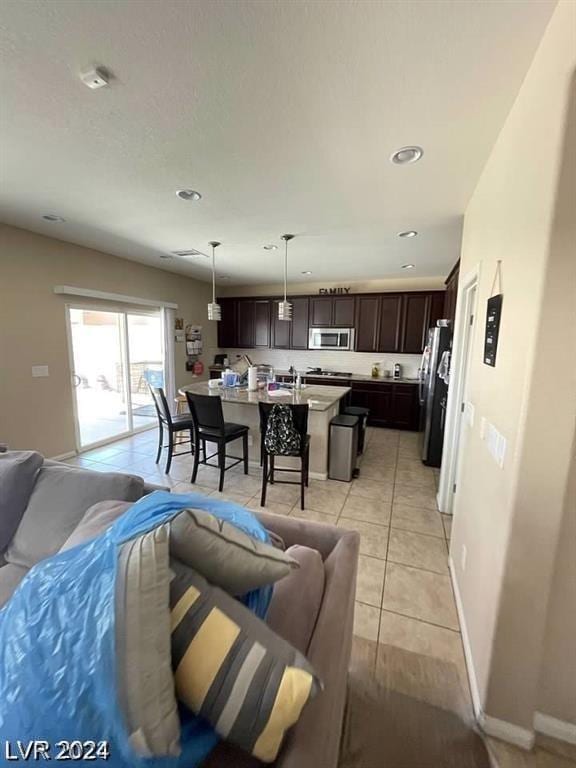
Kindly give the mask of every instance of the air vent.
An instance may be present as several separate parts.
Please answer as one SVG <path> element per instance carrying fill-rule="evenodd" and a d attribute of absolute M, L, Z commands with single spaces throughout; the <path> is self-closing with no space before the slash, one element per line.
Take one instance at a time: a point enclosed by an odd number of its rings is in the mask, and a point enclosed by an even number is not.
<path fill-rule="evenodd" d="M 184 258 L 192 258 L 201 257 L 208 258 L 207 254 L 206 254 L 194 249 L 189 249 L 185 250 L 181 250 L 173 251 L 172 254 L 179 257 Z"/>

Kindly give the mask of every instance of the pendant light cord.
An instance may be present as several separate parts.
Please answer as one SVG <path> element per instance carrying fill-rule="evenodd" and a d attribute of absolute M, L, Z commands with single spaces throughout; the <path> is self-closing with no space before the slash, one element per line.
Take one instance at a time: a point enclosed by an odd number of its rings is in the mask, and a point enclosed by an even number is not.
<path fill-rule="evenodd" d="M 212 279 L 213 297 L 212 295 L 213 305 L 215 302 L 215 245 L 212 245 Z"/>
<path fill-rule="evenodd" d="M 288 301 L 287 300 L 287 261 L 288 243 L 288 239 L 285 239 L 285 245 L 284 268 L 284 302 Z"/>

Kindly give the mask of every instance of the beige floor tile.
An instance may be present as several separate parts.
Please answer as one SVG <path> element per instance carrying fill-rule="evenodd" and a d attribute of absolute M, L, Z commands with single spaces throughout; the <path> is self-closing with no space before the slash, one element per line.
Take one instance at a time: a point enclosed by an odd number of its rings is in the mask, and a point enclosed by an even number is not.
<path fill-rule="evenodd" d="M 253 496 L 261 491 L 261 484 L 257 479 L 249 475 L 239 474 L 232 475 L 231 473 L 227 473 L 224 483 L 224 491 L 238 493 Z"/>
<path fill-rule="evenodd" d="M 384 483 L 387 482 L 389 483 L 394 481 L 395 473 L 395 464 L 386 465 L 380 462 L 371 462 L 369 463 L 362 463 L 359 468 L 359 479 L 374 480 Z"/>
<path fill-rule="evenodd" d="M 352 642 L 351 656 L 349 668 L 349 679 L 354 686 L 363 683 L 368 685 L 374 680 L 377 649 L 378 647 L 376 642 L 372 641 L 353 635 Z"/>
<path fill-rule="evenodd" d="M 367 498 L 360 496 L 348 496 L 345 502 L 341 512 L 342 517 L 362 521 L 379 525 L 389 525 L 391 513 L 391 502 L 388 498 L 383 499 Z"/>
<path fill-rule="evenodd" d="M 392 500 L 394 486 L 393 482 L 388 480 L 381 481 L 366 478 L 362 475 L 357 479 L 352 481 L 350 489 L 350 496 L 358 496 L 371 499 Z"/>
<path fill-rule="evenodd" d="M 225 488 L 221 494 L 218 490 L 211 491 L 210 495 L 215 499 L 236 503 L 246 507 L 251 503 L 253 497 L 246 494 L 237 493 L 233 491 L 229 491 Z"/>
<path fill-rule="evenodd" d="M 172 477 L 163 474 L 159 472 L 157 473 L 152 473 L 148 475 L 144 475 L 144 480 L 151 484 L 168 487 L 169 489 L 173 489 L 182 482 Z M 98 465 L 101 467 L 105 467 L 107 465 Z M 103 471 L 100 468 L 99 471 Z M 109 472 L 109 469 L 105 470 Z"/>
<path fill-rule="evenodd" d="M 346 495 L 338 492 L 330 491 L 324 491 L 308 488 L 305 493 L 305 508 L 331 515 L 336 516 L 340 513 L 346 499 Z"/>
<path fill-rule="evenodd" d="M 428 468 L 401 469 L 397 467 L 395 478 L 395 482 L 400 485 L 411 486 L 421 488 L 435 492 L 436 486 L 434 476 Z"/>
<path fill-rule="evenodd" d="M 310 521 L 332 525 L 335 525 L 337 518 L 333 515 L 326 514 L 315 510 L 308 510 L 310 509 L 301 510 L 298 504 L 295 504 L 291 511 L 290 516 Z"/>
<path fill-rule="evenodd" d="M 394 562 L 440 573 L 448 573 L 447 555 L 448 556 L 445 540 L 440 538 L 392 528 L 390 533 L 387 560 Z"/>
<path fill-rule="evenodd" d="M 184 482 L 177 482 L 173 488 L 173 493 L 196 493 L 205 496 L 212 496 L 215 492 L 209 488 L 188 483 Z"/>
<path fill-rule="evenodd" d="M 404 504 L 392 504 L 391 526 L 401 529 L 434 536 L 441 538 L 445 536 L 440 513 L 435 511 L 416 507 L 408 506 Z"/>
<path fill-rule="evenodd" d="M 387 567 L 382 608 L 405 615 L 455 630 L 459 629 L 458 621 L 449 577 L 399 564 L 388 562 Z"/>
<path fill-rule="evenodd" d="M 462 644 L 459 632 L 427 623 L 416 619 L 383 610 L 381 616 L 379 642 L 448 661 L 459 663 L 464 662 Z"/>
<path fill-rule="evenodd" d="M 441 516 L 445 534 L 446 539 L 449 541 L 451 536 L 452 524 L 453 519 L 451 515 L 442 514 Z"/>
<path fill-rule="evenodd" d="M 293 504 L 300 500 L 300 487 L 280 484 L 267 484 L 266 497 L 270 502 L 280 503 L 293 505 Z"/>
<path fill-rule="evenodd" d="M 356 530 L 360 535 L 360 553 L 366 555 L 382 559 L 386 558 L 389 529 L 387 527 L 345 518 L 341 516 L 338 521 L 338 527 L 350 530 Z"/>
<path fill-rule="evenodd" d="M 316 490 L 327 491 L 334 493 L 338 493 L 346 496 L 349 493 L 352 483 L 328 479 L 326 480 L 318 480 L 310 479 L 308 488 L 311 492 Z"/>
<path fill-rule="evenodd" d="M 378 638 L 378 634 L 380 617 L 380 609 L 375 607 L 358 602 L 356 602 L 354 616 L 354 635 L 371 641 L 376 642 Z"/>
<path fill-rule="evenodd" d="M 275 514 L 288 516 L 290 515 L 294 505 L 271 501 L 267 500 L 265 507 L 260 506 L 260 496 L 257 495 L 245 506 L 253 512 L 267 512 Z"/>
<path fill-rule="evenodd" d="M 360 555 L 359 559 L 357 579 L 356 599 L 361 602 L 381 608 L 385 569 L 386 565 L 385 561 L 376 558 Z"/>
<path fill-rule="evenodd" d="M 412 486 L 404 486 L 396 483 L 394 491 L 394 503 L 434 510 L 437 510 L 436 495 L 434 488 L 429 490 Z"/>

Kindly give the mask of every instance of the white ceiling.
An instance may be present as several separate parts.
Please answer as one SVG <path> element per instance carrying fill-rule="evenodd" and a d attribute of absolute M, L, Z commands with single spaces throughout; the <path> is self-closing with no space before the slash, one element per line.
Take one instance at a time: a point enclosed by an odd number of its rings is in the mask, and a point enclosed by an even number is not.
<path fill-rule="evenodd" d="M 218 272 L 229 275 L 231 283 L 269 283 L 281 277 L 281 250 L 270 253 L 261 248 L 287 231 L 301 235 L 291 244 L 290 279 L 330 280 L 399 277 L 402 263 L 415 262 L 414 277 L 445 275 L 458 257 L 463 213 L 557 1 L 407 0 L 118 0 L 111 2 L 76 0 L 3 0 L 0 9 L 0 136 L 1 146 L 0 221 L 203 279 L 209 279 L 208 259 L 159 261 L 159 253 L 188 248 L 208 251 L 207 241 L 218 238 L 223 244 L 217 253 Z M 93 92 L 81 83 L 77 74 L 91 64 L 106 65 L 116 77 L 109 87 Z M 419 143 L 426 154 L 414 166 L 396 167 L 387 159 L 396 148 Z M 197 189 L 204 195 L 201 203 L 181 202 L 174 194 L 181 187 Z M 43 213 L 59 213 L 68 221 L 52 225 L 41 219 Z M 416 228 L 420 237 L 401 241 L 396 232 Z M 313 270 L 312 278 L 301 277 L 301 270 Z"/>

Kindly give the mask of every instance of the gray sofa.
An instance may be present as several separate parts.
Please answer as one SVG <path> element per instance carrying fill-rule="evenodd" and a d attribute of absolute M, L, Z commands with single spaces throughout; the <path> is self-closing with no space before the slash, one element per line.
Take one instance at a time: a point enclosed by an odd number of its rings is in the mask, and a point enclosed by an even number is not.
<path fill-rule="evenodd" d="M 278 584 L 275 589 L 269 613 L 269 624 L 277 632 L 293 642 L 295 636 L 324 683 L 324 692 L 307 706 L 299 722 L 290 732 L 275 765 L 279 768 L 333 768 L 337 766 L 347 686 L 347 675 L 351 648 L 359 539 L 357 534 L 334 527 L 263 512 L 257 515 L 265 527 L 281 537 L 287 546 L 300 545 L 319 551 L 323 564 L 323 573 L 308 573 L 304 567 Z M 98 473 L 43 460 L 37 453 L 23 455 L 22 466 L 18 467 L 20 479 L 16 482 L 14 472 L 3 472 L 11 454 L 0 454 L 0 607 L 6 602 L 31 567 L 41 560 L 54 554 L 63 546 L 87 510 L 95 503 L 111 499 L 132 502 L 155 489 L 136 477 L 114 473 Z M 204 764 L 205 768 L 250 768 L 263 764 L 222 742 Z M 126 505 L 116 505 L 119 515 Z"/>

